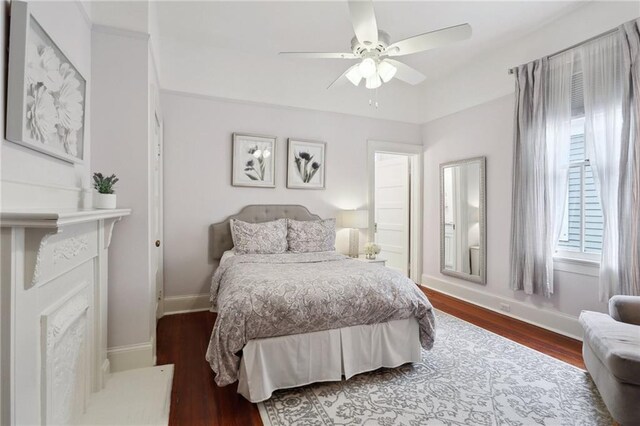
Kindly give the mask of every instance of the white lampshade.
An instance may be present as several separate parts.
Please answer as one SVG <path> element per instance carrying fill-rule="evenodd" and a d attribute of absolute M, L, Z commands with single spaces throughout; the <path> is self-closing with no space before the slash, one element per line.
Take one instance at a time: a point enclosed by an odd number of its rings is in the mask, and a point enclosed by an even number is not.
<path fill-rule="evenodd" d="M 363 229 L 368 227 L 368 210 L 343 210 L 341 213 L 341 224 L 343 228 Z"/>
<path fill-rule="evenodd" d="M 397 69 L 397 68 L 390 63 L 385 61 L 382 61 L 378 66 L 378 72 L 382 81 L 386 83 L 392 79 L 396 73 Z"/>
<path fill-rule="evenodd" d="M 381 86 L 382 83 L 379 75 L 377 73 L 372 76 L 367 78 L 366 79 L 366 88 L 369 89 L 375 89 Z"/>
<path fill-rule="evenodd" d="M 355 65 L 350 68 L 350 69 L 346 74 L 347 79 L 353 84 L 356 86 L 358 86 L 363 77 L 359 69 L 359 65 Z"/>
<path fill-rule="evenodd" d="M 359 70 L 361 74 L 364 78 L 368 78 L 372 76 L 376 73 L 376 63 L 374 59 L 370 58 L 366 58 L 362 60 L 362 61 L 359 65 Z"/>

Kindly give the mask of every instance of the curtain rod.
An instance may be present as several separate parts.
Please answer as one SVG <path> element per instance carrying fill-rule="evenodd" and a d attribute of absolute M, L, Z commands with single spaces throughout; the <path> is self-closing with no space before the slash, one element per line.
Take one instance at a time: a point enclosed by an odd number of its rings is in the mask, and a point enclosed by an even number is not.
<path fill-rule="evenodd" d="M 597 35 L 568 47 L 558 51 L 546 57 L 550 58 L 556 56 L 573 49 L 585 44 L 613 33 L 617 32 L 620 29 L 617 27 Z M 508 69 L 508 74 L 514 74 L 514 69 L 518 67 L 513 67 Z"/>

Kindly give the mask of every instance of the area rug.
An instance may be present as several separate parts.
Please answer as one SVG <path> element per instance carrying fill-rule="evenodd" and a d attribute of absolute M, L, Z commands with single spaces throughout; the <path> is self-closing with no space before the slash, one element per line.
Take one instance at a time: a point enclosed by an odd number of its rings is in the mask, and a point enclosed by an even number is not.
<path fill-rule="evenodd" d="M 422 362 L 358 375 L 347 381 L 316 384 L 294 389 L 275 392 L 271 399 L 259 405 L 260 414 L 266 426 L 313 425 L 602 425 L 612 425 L 612 420 L 591 379 L 586 372 L 437 310 L 437 334 L 434 349 L 422 352 Z"/>

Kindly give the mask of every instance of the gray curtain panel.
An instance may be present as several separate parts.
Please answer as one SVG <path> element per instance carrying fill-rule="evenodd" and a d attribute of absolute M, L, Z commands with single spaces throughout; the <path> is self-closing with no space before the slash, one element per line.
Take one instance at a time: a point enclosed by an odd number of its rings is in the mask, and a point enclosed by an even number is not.
<path fill-rule="evenodd" d="M 631 85 L 630 92 L 631 96 L 630 115 L 632 129 L 630 144 L 632 154 L 629 161 L 632 166 L 631 178 L 632 184 L 630 189 L 632 195 L 630 199 L 632 203 L 630 210 L 630 240 L 628 245 L 630 259 L 628 263 L 632 266 L 628 278 L 629 286 L 620 294 L 635 295 L 640 295 L 640 18 L 623 25 L 624 32 L 627 42 L 626 56 L 629 64 L 629 72 L 631 76 Z"/>
<path fill-rule="evenodd" d="M 547 249 L 547 236 L 551 231 L 549 227 L 549 194 L 544 180 L 547 173 L 545 95 L 548 72 L 548 61 L 546 57 L 520 66 L 515 70 L 516 90 L 516 103 L 514 125 L 513 195 L 510 266 L 510 278 L 511 288 L 515 290 L 524 290 L 526 294 L 542 293 L 548 296 L 553 293 L 553 271 L 552 254 Z"/>
<path fill-rule="evenodd" d="M 627 221 L 630 231 L 623 240 L 627 258 L 626 264 L 630 266 L 621 280 L 623 284 L 616 294 L 633 295 L 640 296 L 640 18 L 622 25 L 626 42 L 623 48 L 625 67 L 629 76 L 629 105 L 630 133 L 628 155 L 627 161 L 629 165 L 629 185 L 628 190 L 630 196 L 624 197 L 628 202 L 624 207 L 624 211 L 628 212 Z"/>
<path fill-rule="evenodd" d="M 520 66 L 516 73 L 516 100 L 514 150 L 512 228 L 511 239 L 511 287 L 515 290 L 523 290 L 526 294 L 538 293 L 550 297 L 554 290 L 553 275 L 553 257 L 561 231 L 567 194 L 571 133 L 571 102 L 574 53 L 570 51 L 549 58 L 545 58 Z"/>
<path fill-rule="evenodd" d="M 639 19 L 621 25 L 617 32 L 584 45 L 579 50 L 583 68 L 585 111 L 585 134 L 587 146 L 598 183 L 603 213 L 603 244 L 600 271 L 600 297 L 603 301 L 616 294 L 640 295 L 640 139 L 640 99 L 639 83 L 640 79 L 640 42 Z"/>

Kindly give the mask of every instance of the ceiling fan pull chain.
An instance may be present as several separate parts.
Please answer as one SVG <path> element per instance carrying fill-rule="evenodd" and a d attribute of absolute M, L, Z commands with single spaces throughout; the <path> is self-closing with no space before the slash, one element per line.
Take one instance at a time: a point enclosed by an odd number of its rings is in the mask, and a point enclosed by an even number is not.
<path fill-rule="evenodd" d="M 376 87 L 375 92 L 375 99 L 370 98 L 368 103 L 369 105 L 375 107 L 377 110 L 379 105 L 378 100 L 378 90 Z"/>

